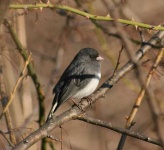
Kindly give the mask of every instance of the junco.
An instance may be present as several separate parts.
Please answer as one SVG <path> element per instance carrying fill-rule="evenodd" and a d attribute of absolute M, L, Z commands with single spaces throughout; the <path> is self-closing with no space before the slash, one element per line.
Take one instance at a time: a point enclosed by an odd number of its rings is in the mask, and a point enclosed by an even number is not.
<path fill-rule="evenodd" d="M 69 99 L 80 99 L 89 95 L 92 94 L 97 87 L 100 79 L 101 77 L 101 69 L 100 71 L 101 66 L 99 61 L 103 59 L 95 49 L 91 48 L 84 48 L 79 51 L 79 52 L 74 58 L 73 60 L 63 73 L 60 79 L 57 83 L 53 90 L 53 93 L 55 93 L 55 96 L 53 100 L 52 107 L 49 114 L 47 118 L 47 121 L 51 119 L 52 118 L 55 111 L 64 103 Z"/>

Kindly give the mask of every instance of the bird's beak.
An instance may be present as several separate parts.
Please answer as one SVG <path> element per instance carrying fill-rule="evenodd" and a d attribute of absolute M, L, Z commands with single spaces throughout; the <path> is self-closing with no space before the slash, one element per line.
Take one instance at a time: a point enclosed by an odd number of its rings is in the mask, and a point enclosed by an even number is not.
<path fill-rule="evenodd" d="M 100 56 L 99 56 L 95 59 L 98 60 L 104 60 L 104 58 Z"/>

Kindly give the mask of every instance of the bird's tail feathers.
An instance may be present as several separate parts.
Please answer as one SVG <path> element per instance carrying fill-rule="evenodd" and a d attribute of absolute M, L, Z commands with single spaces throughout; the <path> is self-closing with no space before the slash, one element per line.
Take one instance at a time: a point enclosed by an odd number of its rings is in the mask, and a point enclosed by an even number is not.
<path fill-rule="evenodd" d="M 53 118 L 54 113 L 57 109 L 58 108 L 57 105 L 58 107 L 58 102 L 57 102 L 55 103 L 54 103 L 48 115 L 46 122 Z"/>

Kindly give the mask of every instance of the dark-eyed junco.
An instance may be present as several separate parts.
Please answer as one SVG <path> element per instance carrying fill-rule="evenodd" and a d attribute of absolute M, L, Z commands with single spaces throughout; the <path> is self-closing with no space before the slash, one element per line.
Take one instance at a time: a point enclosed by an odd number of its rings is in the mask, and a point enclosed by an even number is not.
<path fill-rule="evenodd" d="M 91 48 L 84 48 L 79 51 L 79 52 L 74 58 L 73 60 L 63 73 L 60 79 L 57 83 L 52 92 L 56 94 L 55 95 L 50 112 L 47 118 L 47 121 L 51 119 L 52 118 L 55 111 L 65 102 L 70 98 L 75 99 L 80 99 L 84 97 L 86 97 L 93 93 L 96 88 L 97 88 L 99 81 L 101 77 L 101 69 L 100 71 L 101 66 L 99 61 L 103 59 L 95 49 Z"/>

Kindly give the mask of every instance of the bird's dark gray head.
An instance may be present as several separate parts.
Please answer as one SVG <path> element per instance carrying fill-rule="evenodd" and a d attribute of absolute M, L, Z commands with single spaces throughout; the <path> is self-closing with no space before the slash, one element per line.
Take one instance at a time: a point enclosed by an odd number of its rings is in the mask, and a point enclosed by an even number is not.
<path fill-rule="evenodd" d="M 76 58 L 77 56 L 79 60 L 80 59 L 86 61 L 97 61 L 102 60 L 104 59 L 100 56 L 99 55 L 98 51 L 92 48 L 83 48 L 83 50 L 82 48 L 76 56 Z"/>

